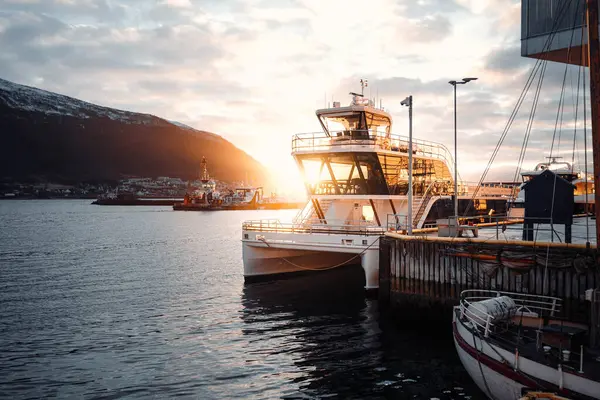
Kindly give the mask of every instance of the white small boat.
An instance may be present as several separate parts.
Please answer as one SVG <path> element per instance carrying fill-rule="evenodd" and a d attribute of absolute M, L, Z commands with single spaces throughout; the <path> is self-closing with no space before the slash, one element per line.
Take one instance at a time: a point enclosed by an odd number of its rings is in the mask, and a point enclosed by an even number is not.
<path fill-rule="evenodd" d="M 460 305 L 455 307 L 453 313 L 453 332 L 455 345 L 462 364 L 478 386 L 489 398 L 497 400 L 516 400 L 529 393 L 544 392 L 572 399 L 600 399 L 600 353 L 589 346 L 588 339 L 592 342 L 597 335 L 591 324 L 571 321 L 560 317 L 562 303 L 559 298 L 493 291 L 467 290 L 461 293 Z M 591 290 L 585 293 L 593 302 L 591 316 L 597 319 L 599 290 Z"/>

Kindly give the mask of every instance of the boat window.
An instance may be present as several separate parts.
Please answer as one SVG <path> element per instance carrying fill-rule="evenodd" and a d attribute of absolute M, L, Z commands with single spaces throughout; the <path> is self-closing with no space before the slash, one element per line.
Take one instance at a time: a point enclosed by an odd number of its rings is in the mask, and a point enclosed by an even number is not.
<path fill-rule="evenodd" d="M 367 136 L 368 132 L 364 112 L 348 112 L 346 113 L 320 116 L 321 121 L 326 130 L 328 131 L 331 136 L 354 138 Z"/>
<path fill-rule="evenodd" d="M 386 117 L 378 114 L 370 113 L 365 113 L 366 123 L 368 127 L 369 135 L 373 137 L 389 137 L 390 133 L 390 129 L 391 121 Z"/>
<path fill-rule="evenodd" d="M 473 201 L 473 206 L 475 210 L 486 210 L 487 208 L 487 203 L 485 199 L 477 199 Z"/>
<path fill-rule="evenodd" d="M 319 154 L 307 155 L 300 158 L 307 186 L 312 194 L 389 194 L 383 171 L 375 154 L 335 153 L 333 154 Z"/>
<path fill-rule="evenodd" d="M 374 211 L 371 205 L 365 205 L 363 206 L 362 207 L 362 220 L 366 221 L 371 222 L 374 220 Z"/>
<path fill-rule="evenodd" d="M 452 190 L 453 184 L 452 175 L 446 164 L 438 160 L 421 159 L 413 158 L 413 194 L 418 195 L 422 195 L 428 193 L 435 195 L 442 195 L 447 194 Z M 379 154 L 379 160 L 391 195 L 407 195 L 408 191 L 408 159 L 407 155 L 401 155 Z"/>

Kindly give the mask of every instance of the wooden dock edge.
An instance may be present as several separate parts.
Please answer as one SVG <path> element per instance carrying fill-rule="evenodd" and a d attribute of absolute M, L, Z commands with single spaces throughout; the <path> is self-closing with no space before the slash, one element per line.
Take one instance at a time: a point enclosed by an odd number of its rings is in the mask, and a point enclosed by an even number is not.
<path fill-rule="evenodd" d="M 555 242 L 527 241 L 517 240 L 501 240 L 495 239 L 473 238 L 451 237 L 443 237 L 420 235 L 405 235 L 392 232 L 385 232 L 384 235 L 388 237 L 405 241 L 421 241 L 443 243 L 473 243 L 498 244 L 518 246 L 538 248 L 540 247 L 549 248 L 579 249 L 583 250 L 590 249 L 596 249 L 596 245 L 590 243 L 589 245 L 583 244 L 574 244 Z"/>

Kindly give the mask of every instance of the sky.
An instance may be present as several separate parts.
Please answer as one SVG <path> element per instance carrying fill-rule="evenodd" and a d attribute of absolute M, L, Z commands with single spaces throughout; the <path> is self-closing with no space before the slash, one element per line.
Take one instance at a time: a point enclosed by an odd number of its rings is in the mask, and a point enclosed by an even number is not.
<path fill-rule="evenodd" d="M 453 91 L 447 81 L 476 76 L 479 80 L 457 87 L 458 167 L 463 180 L 479 180 L 536 60 L 520 57 L 520 1 L 508 0 L 27 0 L 1 0 L 0 11 L 0 77 L 110 107 L 148 113 L 219 134 L 257 159 L 273 172 L 282 190 L 302 187 L 291 154 L 291 136 L 320 130 L 314 111 L 332 101 L 349 104 L 349 91 L 360 91 L 360 78 L 369 79 L 365 94 L 381 102 L 394 119 L 393 134 L 408 135 L 408 112 L 399 102 L 410 94 L 414 99 L 413 137 L 441 142 L 453 151 Z M 529 169 L 549 155 L 565 70 L 564 64 L 549 63 L 523 168 Z M 532 103 L 525 101 L 488 177 L 512 181 Z M 552 148 L 570 162 L 573 154 L 573 107 L 578 69 L 569 66 L 566 73 L 565 106 L 560 146 Z M 578 144 L 575 161 L 582 165 L 582 144 Z"/>

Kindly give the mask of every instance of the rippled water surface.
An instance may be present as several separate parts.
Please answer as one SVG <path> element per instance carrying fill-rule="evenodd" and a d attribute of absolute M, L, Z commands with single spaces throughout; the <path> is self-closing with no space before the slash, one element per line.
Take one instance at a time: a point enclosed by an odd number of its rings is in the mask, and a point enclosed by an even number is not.
<path fill-rule="evenodd" d="M 240 228 L 242 219 L 277 217 L 289 220 L 295 211 L 174 212 L 168 207 L 101 207 L 80 200 L 0 201 L 0 396 L 4 398 L 56 397 L 93 398 L 141 397 L 240 398 L 482 398 L 460 365 L 451 340 L 449 326 L 433 332 L 381 316 L 376 302 L 363 296 L 360 267 L 282 281 L 245 285 L 242 273 Z"/>

